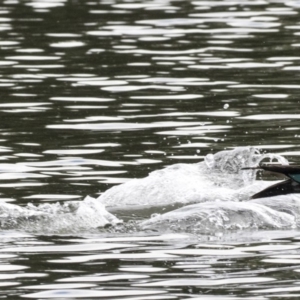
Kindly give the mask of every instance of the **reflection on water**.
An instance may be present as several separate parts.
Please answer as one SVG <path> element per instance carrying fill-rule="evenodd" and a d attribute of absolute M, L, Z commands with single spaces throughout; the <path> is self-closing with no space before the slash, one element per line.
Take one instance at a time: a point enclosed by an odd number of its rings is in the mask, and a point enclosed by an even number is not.
<path fill-rule="evenodd" d="M 297 232 L 285 232 L 282 240 L 277 239 L 283 237 L 282 232 L 263 232 L 252 234 L 248 232 L 248 245 L 228 241 L 224 243 L 198 242 L 189 236 L 181 235 L 172 235 L 107 238 L 103 237 L 79 238 L 66 237 L 50 238 L 44 238 L 21 234 L 2 234 L 2 250 L 1 259 L 2 285 L 16 297 L 20 295 L 26 298 L 42 299 L 47 298 L 82 298 L 89 297 L 122 299 L 128 295 L 132 299 L 189 299 L 194 295 L 198 299 L 216 298 L 224 299 L 224 293 L 228 290 L 231 295 L 237 294 L 258 299 L 265 296 L 271 297 L 288 292 L 297 297 L 298 288 L 293 282 L 285 279 L 291 276 L 297 278 L 299 261 L 297 237 Z M 229 295 L 225 299 L 237 299 Z M 266 239 L 258 243 L 253 241 Z M 34 265 L 34 271 L 29 267 Z M 219 241 L 216 236 L 215 242 Z"/>
<path fill-rule="evenodd" d="M 177 163 L 197 163 L 207 154 L 239 146 L 255 146 L 287 157 L 290 162 L 297 162 L 299 154 L 299 52 L 300 40 L 299 1 L 232 0 L 228 1 L 138 1 L 26 0 L 22 1 L 6 0 L 0 4 L 1 97 L 0 104 L 0 193 L 1 201 L 23 206 L 60 201 L 57 207 L 67 207 L 70 200 L 80 201 L 87 195 L 98 196 L 114 185 L 147 176 L 150 172 Z M 131 232 L 115 234 L 107 232 L 80 236 L 41 236 L 18 232 L 2 232 L 0 276 L 3 296 L 9 299 L 26 298 L 73 298 L 182 299 L 265 299 L 271 297 L 298 297 L 298 235 L 296 231 L 240 232 L 226 236 L 203 236 L 199 239 L 188 235 L 155 235 L 151 232 L 137 233 L 132 223 Z"/>

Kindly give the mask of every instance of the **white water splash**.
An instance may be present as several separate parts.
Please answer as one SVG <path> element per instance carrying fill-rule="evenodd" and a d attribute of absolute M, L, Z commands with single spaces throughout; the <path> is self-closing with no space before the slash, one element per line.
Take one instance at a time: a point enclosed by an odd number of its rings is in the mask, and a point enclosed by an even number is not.
<path fill-rule="evenodd" d="M 295 214 L 296 202 L 285 209 L 280 209 L 280 199 L 277 206 L 269 204 L 273 201 L 263 202 L 248 201 L 252 195 L 274 183 L 272 182 L 255 180 L 256 176 L 256 170 L 241 170 L 245 167 L 256 167 L 263 160 L 276 161 L 281 164 L 288 164 L 287 160 L 281 156 L 273 154 L 260 154 L 258 149 L 246 147 L 216 153 L 215 155 L 209 154 L 204 161 L 196 164 L 178 164 L 170 166 L 163 170 L 153 172 L 146 178 L 133 180 L 113 188 L 104 193 L 99 199 L 108 207 L 121 210 L 129 207 L 131 211 L 137 208 L 141 216 L 149 219 L 151 213 L 154 217 L 140 223 L 141 229 L 162 230 L 199 233 L 212 233 L 218 230 L 222 230 L 282 228 L 296 228 L 298 213 L 300 216 L 300 209 Z M 144 206 L 143 214 L 141 211 Z"/>
<path fill-rule="evenodd" d="M 145 229 L 181 232 L 200 233 L 212 234 L 217 231 L 249 229 L 258 229 L 290 228 L 296 226 L 295 219 L 292 215 L 274 210 L 266 206 L 254 203 L 233 202 L 209 202 L 191 205 L 186 206 L 159 216 L 157 216 L 141 223 L 141 227 L 145 230 Z"/>
<path fill-rule="evenodd" d="M 106 211 L 105 207 L 98 201 L 90 197 L 86 197 L 83 201 L 67 201 L 62 204 L 58 203 L 52 204 L 43 204 L 36 206 L 29 204 L 25 207 L 21 207 L 13 204 L 6 203 L 2 203 L 0 207 L 0 227 L 3 229 L 14 229 L 31 232 L 48 233 L 56 233 L 60 234 L 67 233 L 76 233 L 83 231 L 95 229 L 104 227 L 108 225 L 113 225 L 121 222 L 113 215 Z"/>
<path fill-rule="evenodd" d="M 30 204 L 24 207 L 6 203 L 0 204 L 0 228 L 5 229 L 12 229 L 45 234 L 60 234 L 96 231 L 109 225 L 113 226 L 122 222 L 110 212 L 120 215 L 125 214 L 130 216 L 139 211 L 142 222 L 132 218 L 121 228 L 117 225 L 116 230 L 127 232 L 126 230 L 167 230 L 209 234 L 216 231 L 258 228 L 293 228 L 297 225 L 300 214 L 300 196 L 292 195 L 281 196 L 274 201 L 276 197 L 253 200 L 249 201 L 251 196 L 275 182 L 256 181 L 256 170 L 240 170 L 244 167 L 255 167 L 263 160 L 276 160 L 282 164 L 288 164 L 287 160 L 279 155 L 269 154 L 261 154 L 255 148 L 245 147 L 207 155 L 204 161 L 194 164 L 176 164 L 151 173 L 145 178 L 132 180 L 108 190 L 97 199 L 87 197 L 82 201 L 68 201 L 63 203 L 34 205 Z"/>
<path fill-rule="evenodd" d="M 250 167 L 257 166 L 261 160 L 268 158 L 276 159 L 281 163 L 289 163 L 284 158 L 278 155 L 260 154 L 257 149 L 250 147 L 245 147 L 220 152 L 207 155 L 204 162 L 193 164 L 176 164 L 161 170 L 150 173 L 148 177 L 141 179 L 135 179 L 118 186 L 113 187 L 97 198 L 108 207 L 118 207 L 139 206 L 157 206 L 168 205 L 176 203 L 186 204 L 220 200 L 223 201 L 241 201 L 247 199 L 253 194 L 273 183 L 255 182 L 256 172 L 252 170 L 246 171 L 242 170 L 243 167 Z"/>

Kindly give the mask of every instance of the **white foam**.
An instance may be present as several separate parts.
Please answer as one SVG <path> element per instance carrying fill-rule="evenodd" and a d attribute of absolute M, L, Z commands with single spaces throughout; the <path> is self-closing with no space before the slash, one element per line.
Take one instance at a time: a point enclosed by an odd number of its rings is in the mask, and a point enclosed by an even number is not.
<path fill-rule="evenodd" d="M 254 203 L 236 202 L 227 201 L 229 202 L 209 202 L 191 205 L 186 206 L 162 215 L 157 216 L 141 223 L 141 228 L 146 229 L 181 232 L 181 231 L 196 233 L 207 233 L 211 234 L 217 231 L 248 229 L 263 229 L 286 228 L 291 228 L 296 226 L 296 222 L 295 217 L 288 213 L 276 211 L 266 206 Z"/>
<path fill-rule="evenodd" d="M 125 232 L 149 229 L 154 230 L 201 233 L 210 234 L 216 231 L 247 229 L 293 228 L 297 226 L 300 213 L 300 194 L 287 195 L 261 199 L 249 200 L 252 195 L 274 183 L 265 181 L 256 181 L 256 170 L 242 170 L 242 168 L 256 166 L 264 159 L 276 160 L 282 164 L 288 164 L 287 160 L 281 156 L 272 154 L 260 154 L 255 148 L 245 147 L 219 152 L 215 154 L 209 154 L 204 161 L 193 164 L 174 164 L 162 170 L 158 170 L 151 173 L 145 178 L 131 180 L 108 190 L 97 199 L 87 197 L 82 201 L 69 201 L 61 203 L 48 203 L 35 206 L 29 203 L 26 207 L 5 203 L 0 203 L 0 229 L 11 229 L 44 234 L 59 234 L 97 231 L 104 230 L 109 225 L 114 225 L 122 223 L 111 211 L 118 215 L 128 215 L 129 222 L 122 226 L 116 226 L 115 230 Z M 3 164 L 1 172 L 11 172 L 12 165 Z M 23 169 L 18 172 L 34 172 L 36 169 Z M 136 219 L 131 218 L 135 209 Z M 137 218 L 145 219 L 141 223 Z M 149 218 L 154 213 L 155 217 Z"/>
<path fill-rule="evenodd" d="M 153 172 L 146 178 L 132 180 L 110 189 L 98 198 L 104 204 L 118 213 L 125 209 L 131 211 L 135 209 L 139 210 L 140 216 L 148 219 L 153 212 L 155 217 L 140 223 L 142 229 L 183 232 L 211 233 L 217 230 L 288 228 L 294 228 L 297 223 L 297 215 L 300 215 L 300 209 L 296 209 L 297 205 L 295 201 L 289 205 L 285 201 L 284 209 L 280 209 L 280 202 L 290 198 L 290 194 L 278 201 L 276 205 L 272 204 L 272 199 L 260 201 L 248 201 L 252 195 L 274 183 L 269 181 L 256 181 L 256 170 L 242 170 L 242 168 L 256 166 L 263 160 L 267 158 L 272 161 L 276 160 L 282 164 L 288 164 L 287 160 L 282 156 L 271 154 L 260 154 L 255 148 L 245 147 L 207 155 L 203 162 L 192 164 L 176 164 L 161 170 Z"/>
<path fill-rule="evenodd" d="M 81 231 L 85 231 L 104 227 L 108 225 L 113 225 L 121 222 L 117 218 L 110 213 L 106 211 L 105 207 L 98 201 L 90 197 L 86 197 L 83 201 L 67 201 L 62 204 L 58 203 L 53 204 L 43 204 L 36 206 L 29 204 L 25 207 L 21 207 L 13 204 L 3 203 L 0 206 L 0 227 L 3 229 L 14 229 L 31 232 L 48 233 L 77 233 Z"/>
<path fill-rule="evenodd" d="M 148 177 L 141 179 L 135 179 L 110 189 L 100 196 L 98 199 L 108 207 L 118 207 L 139 206 L 143 205 L 148 206 L 155 206 L 168 205 L 176 203 L 186 204 L 220 200 L 223 201 L 239 201 L 248 199 L 253 194 L 259 191 L 272 183 L 260 182 L 255 182 L 255 171 L 248 171 L 240 170 L 244 167 L 248 167 L 257 166 L 260 161 L 271 155 L 261 155 L 255 148 L 247 147 L 232 150 L 222 151 L 215 154 L 210 154 L 206 157 L 204 162 L 193 164 L 176 164 L 161 170 L 150 173 Z M 282 157 L 272 155 L 272 159 L 275 158 L 285 163 L 288 162 Z"/>

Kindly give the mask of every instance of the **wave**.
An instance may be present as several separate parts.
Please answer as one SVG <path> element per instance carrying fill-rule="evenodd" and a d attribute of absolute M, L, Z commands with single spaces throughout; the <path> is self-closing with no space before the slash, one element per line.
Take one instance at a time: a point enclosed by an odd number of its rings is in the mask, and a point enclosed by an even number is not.
<path fill-rule="evenodd" d="M 186 232 L 198 234 L 210 234 L 220 231 L 230 231 L 244 229 L 276 229 L 297 228 L 300 214 L 300 196 L 296 194 L 287 195 L 251 200 L 252 195 L 274 183 L 273 181 L 256 180 L 256 170 L 240 170 L 244 167 L 251 167 L 256 166 L 263 160 L 277 161 L 281 164 L 289 164 L 283 156 L 272 154 L 261 154 L 257 149 L 250 147 L 243 147 L 207 155 L 203 161 L 195 164 L 176 164 L 151 173 L 145 179 L 135 179 L 109 189 L 96 199 L 87 196 L 83 201 L 68 201 L 63 203 L 20 206 L 6 203 L 0 204 L 0 228 L 4 230 L 11 229 L 32 232 L 61 234 L 100 231 L 108 232 L 161 231 Z M 121 218 L 126 220 L 122 224 Z"/>
<path fill-rule="evenodd" d="M 280 212 L 260 204 L 247 202 L 236 202 L 228 201 L 226 202 L 217 202 L 219 203 L 210 202 L 191 205 L 172 211 L 162 215 L 156 216 L 150 219 L 141 223 L 141 228 L 145 230 L 152 230 L 167 231 L 196 233 L 207 234 L 211 234 L 228 230 L 253 229 L 275 229 L 292 228 L 296 227 L 296 224 L 294 216 L 285 212 Z"/>
<path fill-rule="evenodd" d="M 103 205 L 98 201 L 88 196 L 82 201 L 67 201 L 62 204 L 58 203 L 52 204 L 42 204 L 37 206 L 30 204 L 24 207 L 7 203 L 2 203 L 0 206 L 0 228 L 3 230 L 20 230 L 34 233 L 49 234 L 68 234 L 86 231 L 91 231 L 119 224 L 121 221 L 116 217 L 107 211 Z"/>
<path fill-rule="evenodd" d="M 110 189 L 98 198 L 102 203 L 108 207 L 118 207 L 139 206 L 143 205 L 148 206 L 155 206 L 168 205 L 172 203 L 180 203 L 185 204 L 219 200 L 226 201 L 242 201 L 254 193 L 271 184 L 270 183 L 261 181 L 255 183 L 255 171 L 246 171 L 240 170 L 244 167 L 256 166 L 261 161 L 266 158 L 276 159 L 282 163 L 288 163 L 283 157 L 277 155 L 261 154 L 254 148 L 247 147 L 231 150 L 218 152 L 214 155 L 210 154 L 206 156 L 204 161 L 194 164 L 176 164 L 161 170 L 150 173 L 148 177 L 141 179 L 135 179 Z"/>

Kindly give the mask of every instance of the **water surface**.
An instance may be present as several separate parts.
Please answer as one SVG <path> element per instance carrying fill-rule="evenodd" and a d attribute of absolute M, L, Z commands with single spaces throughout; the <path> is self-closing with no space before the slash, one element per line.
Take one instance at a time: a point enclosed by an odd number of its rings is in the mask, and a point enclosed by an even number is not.
<path fill-rule="evenodd" d="M 1 202 L 17 205 L 21 210 L 29 204 L 31 208 L 44 204 L 54 213 L 74 209 L 68 201 L 81 201 L 88 195 L 96 198 L 112 187 L 135 178 L 147 177 L 149 173 L 177 163 L 195 164 L 202 161 L 205 155 L 240 146 L 253 146 L 285 157 L 291 162 L 299 162 L 299 50 L 300 44 L 299 1 L 250 1 L 153 1 L 7 0 L 0 4 L 0 43 L 1 135 L 0 190 Z M 122 216 L 129 221 L 128 228 L 116 232 L 110 228 L 75 233 L 71 231 L 55 235 L 45 233 L 46 226 L 34 232 L 14 227 L 15 218 L 9 219 L 10 230 L 2 230 L 1 265 L 0 273 L 3 297 L 10 299 L 26 298 L 102 299 L 247 299 L 294 298 L 299 296 L 299 234 L 297 228 L 264 230 L 242 230 L 200 235 L 170 232 L 136 231 L 136 224 L 143 216 L 129 210 Z M 8 214 L 4 212 L 0 218 L 7 221 Z M 62 223 L 66 220 L 58 215 L 56 220 Z M 267 174 L 267 179 L 278 179 Z"/>

